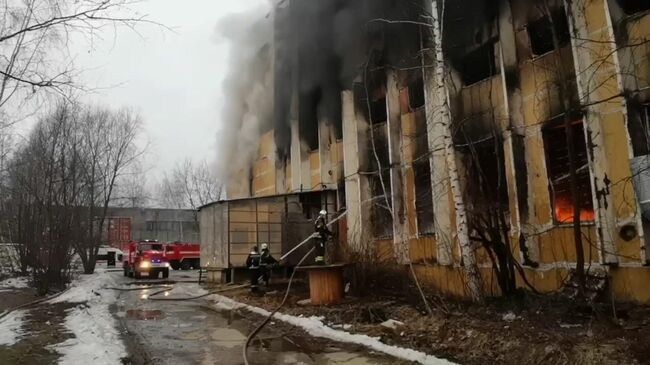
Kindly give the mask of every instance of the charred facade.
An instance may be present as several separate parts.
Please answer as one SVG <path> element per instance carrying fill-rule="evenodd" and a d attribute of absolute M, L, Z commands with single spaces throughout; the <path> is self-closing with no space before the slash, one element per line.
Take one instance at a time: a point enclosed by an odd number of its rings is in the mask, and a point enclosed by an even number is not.
<path fill-rule="evenodd" d="M 613 292 L 618 298 L 650 302 L 645 284 L 650 278 L 648 248 L 650 189 L 650 113 L 649 10 L 624 0 L 516 0 L 422 1 L 329 0 L 325 1 L 286 0 L 277 2 L 272 12 L 273 121 L 260 131 L 259 148 L 248 165 L 229 175 L 229 198 L 250 198 L 322 191 L 335 191 L 337 208 L 348 211 L 340 239 L 351 247 L 373 247 L 390 250 L 395 261 L 414 263 L 418 276 L 429 285 L 452 295 L 468 296 L 458 233 L 461 224 L 466 225 L 484 293 L 493 296 L 508 289 L 497 277 L 507 268 L 498 259 L 501 250 L 515 258 L 527 281 L 539 291 L 557 291 L 576 261 L 571 224 L 577 203 L 587 264 L 608 275 Z M 462 202 L 454 201 L 450 179 L 456 175 L 462 190 Z M 444 85 L 435 85 L 436 59 L 443 59 Z M 441 49 L 434 47 L 434 28 L 440 23 Z M 569 179 L 573 167 L 578 194 L 572 194 Z M 448 125 L 451 135 L 449 142 L 439 132 L 440 125 Z M 459 202 L 465 207 L 466 219 L 456 217 Z M 516 287 L 524 287 L 523 277 L 512 275 Z M 447 153 L 451 153 L 457 168 L 452 174 Z M 446 143 L 452 144 L 451 152 L 444 152 Z"/>

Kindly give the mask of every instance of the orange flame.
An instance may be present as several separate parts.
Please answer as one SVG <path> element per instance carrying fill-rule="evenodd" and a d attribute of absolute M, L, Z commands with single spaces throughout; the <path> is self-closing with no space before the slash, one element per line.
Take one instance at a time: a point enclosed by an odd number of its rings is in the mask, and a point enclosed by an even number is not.
<path fill-rule="evenodd" d="M 555 219 L 560 223 L 573 223 L 574 219 L 573 214 L 574 207 L 570 199 L 568 199 L 557 197 L 554 204 L 554 209 Z M 580 208 L 580 222 L 586 222 L 593 221 L 595 216 L 594 210 L 591 208 Z"/>

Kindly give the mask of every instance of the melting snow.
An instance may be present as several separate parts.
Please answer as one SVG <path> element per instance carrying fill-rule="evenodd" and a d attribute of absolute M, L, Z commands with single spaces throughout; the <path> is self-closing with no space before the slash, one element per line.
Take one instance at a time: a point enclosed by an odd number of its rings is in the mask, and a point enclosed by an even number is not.
<path fill-rule="evenodd" d="M 99 272 L 92 275 L 83 275 L 73 282 L 71 288 L 59 297 L 52 299 L 50 303 L 70 302 L 80 304 L 68 311 L 64 325 L 74 337 L 52 347 L 63 356 L 59 364 L 66 365 L 104 365 L 120 363 L 120 358 L 125 357 L 127 353 L 119 333 L 116 327 L 116 322 L 109 310 L 109 305 L 115 302 L 118 292 L 107 290 L 99 290 L 103 287 L 115 285 L 115 277 L 107 272 Z"/>
<path fill-rule="evenodd" d="M 22 310 L 16 310 L 3 319 L 0 319 L 0 345 L 11 346 L 18 342 L 20 338 L 23 334 L 22 325 L 24 317 L 25 317 L 26 311 Z"/>
<path fill-rule="evenodd" d="M 383 343 L 376 337 L 358 334 L 353 334 L 326 326 L 322 321 L 322 317 L 298 317 L 279 313 L 275 313 L 274 318 L 285 322 L 303 329 L 311 335 L 317 337 L 327 338 L 336 341 L 361 345 L 380 352 L 402 359 L 428 365 L 442 365 L 453 364 L 452 362 L 411 349 L 388 345 Z M 228 310 L 243 308 L 263 316 L 267 316 L 271 314 L 264 309 L 244 304 L 214 293 L 214 299 L 217 301 L 216 306 L 221 309 Z"/>
<path fill-rule="evenodd" d="M 29 277 L 13 277 L 0 281 L 0 289 L 19 289 L 28 288 L 29 286 Z"/>

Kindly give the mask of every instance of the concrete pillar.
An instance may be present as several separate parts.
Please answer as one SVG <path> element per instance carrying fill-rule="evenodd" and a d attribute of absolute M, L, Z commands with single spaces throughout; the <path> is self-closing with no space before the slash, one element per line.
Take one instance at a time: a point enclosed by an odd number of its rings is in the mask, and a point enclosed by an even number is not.
<path fill-rule="evenodd" d="M 499 5 L 499 12 L 498 21 L 499 33 L 500 73 L 502 80 L 504 99 L 509 128 L 504 134 L 504 160 L 506 167 L 506 175 L 508 188 L 511 225 L 510 238 L 512 244 L 518 246 L 520 235 L 530 236 L 523 230 L 528 221 L 525 207 L 520 205 L 527 204 L 527 201 L 523 201 L 518 198 L 528 195 L 528 191 L 519 191 L 530 184 L 520 184 L 518 179 L 528 179 L 528 174 L 517 170 L 516 158 L 526 158 L 515 154 L 523 152 L 516 150 L 515 138 L 524 138 L 525 131 L 524 127 L 525 123 L 522 108 L 522 98 L 519 63 L 517 55 L 517 50 L 513 16 L 510 2 L 502 1 Z M 535 262 L 538 255 L 537 245 L 529 241 L 525 241 L 525 248 L 519 247 L 519 254 L 520 262 L 524 262 L 524 255 Z"/>
<path fill-rule="evenodd" d="M 292 90 L 290 106 L 290 112 L 291 144 L 290 149 L 291 171 L 291 191 L 300 191 L 301 183 L 301 147 L 299 127 L 299 101 L 297 79 L 298 70 L 297 69 L 297 52 L 294 56 L 292 67 Z"/>
<path fill-rule="evenodd" d="M 333 124 L 327 120 L 319 121 L 319 151 L 320 169 L 321 183 L 328 189 L 336 189 L 337 187 L 334 174 L 334 163 L 332 160 L 332 148 L 335 148 L 336 137 Z"/>
<path fill-rule="evenodd" d="M 347 211 L 348 241 L 350 247 L 360 250 L 371 241 L 369 217 L 371 202 L 367 201 L 371 198 L 367 175 L 360 174 L 363 163 L 360 159 L 366 154 L 367 146 L 368 123 L 363 116 L 356 111 L 353 90 L 344 90 L 341 95 L 342 100 L 343 148 L 345 195 Z"/>
<path fill-rule="evenodd" d="M 395 256 L 398 263 L 406 263 L 410 261 L 408 227 L 405 197 L 405 185 L 402 165 L 403 163 L 402 134 L 400 104 L 398 78 L 396 73 L 392 70 L 387 72 L 387 90 L 386 94 L 388 122 L 387 122 L 390 165 L 391 203 L 393 214 L 393 239 Z"/>
<path fill-rule="evenodd" d="M 639 208 L 633 189 L 626 188 L 625 184 L 620 182 L 631 180 L 631 170 L 629 162 L 632 152 L 628 137 L 626 121 L 626 101 L 624 97 L 617 46 L 608 6 L 607 0 L 595 0 L 588 2 L 564 2 L 570 25 L 572 50 L 579 97 L 586 113 L 584 118 L 585 136 L 589 142 L 590 168 L 597 236 L 600 244 L 600 259 L 603 264 L 616 264 L 620 261 L 629 261 L 629 256 L 641 258 L 640 239 L 636 239 L 632 242 L 624 242 L 618 235 L 619 228 L 626 225 L 635 225 L 638 233 L 643 231 L 638 212 Z M 619 253 L 625 257 L 619 258 Z"/>

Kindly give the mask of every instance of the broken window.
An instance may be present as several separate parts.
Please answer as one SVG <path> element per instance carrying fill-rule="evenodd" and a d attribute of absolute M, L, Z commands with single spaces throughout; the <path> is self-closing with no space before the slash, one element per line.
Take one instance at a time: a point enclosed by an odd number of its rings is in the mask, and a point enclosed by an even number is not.
<path fill-rule="evenodd" d="M 393 233 L 392 216 L 390 207 L 392 203 L 392 193 L 390 175 L 390 163 L 386 123 L 372 126 L 373 130 L 374 149 L 372 141 L 368 142 L 368 152 L 369 166 L 371 173 L 369 180 L 370 189 L 373 198 L 371 212 L 371 218 L 373 234 L 374 238 L 384 238 L 391 237 Z"/>
<path fill-rule="evenodd" d="M 623 10 L 627 15 L 631 15 L 637 13 L 644 12 L 650 10 L 650 1 L 644 0 L 618 0 L 619 4 Z"/>
<path fill-rule="evenodd" d="M 429 158 L 416 161 L 413 164 L 415 191 L 415 203 L 418 234 L 430 234 L 434 232 L 434 219 L 433 200 L 431 178 L 431 172 Z"/>
<path fill-rule="evenodd" d="M 550 192 L 555 222 L 560 223 L 573 223 L 574 202 L 571 192 L 569 155 L 564 117 L 562 116 L 550 122 L 543 130 L 543 137 L 545 149 Z M 580 208 L 580 221 L 593 221 L 594 215 L 588 160 L 587 144 L 585 139 L 584 128 L 582 120 L 575 120 L 571 125 L 576 162 L 577 198 Z"/>
<path fill-rule="evenodd" d="M 383 123 L 387 121 L 388 117 L 387 116 L 387 108 L 386 99 L 385 95 L 373 100 L 370 102 L 371 122 L 373 124 Z"/>
<path fill-rule="evenodd" d="M 546 15 L 534 21 L 528 23 L 527 28 L 530 41 L 531 51 L 534 56 L 542 55 L 552 51 L 555 49 L 553 37 L 554 30 L 559 46 L 561 47 L 569 43 L 570 35 L 567 18 L 564 9 L 561 8 L 551 11 L 551 19 Z"/>
<path fill-rule="evenodd" d="M 634 157 L 650 155 L 650 105 L 643 105 L 638 108 L 630 108 L 628 115 L 628 132 L 631 139 Z"/>
<path fill-rule="evenodd" d="M 304 193 L 299 195 L 299 200 L 302 207 L 304 217 L 309 220 L 314 219 L 318 216 L 319 213 L 322 208 L 322 201 L 320 192 L 310 192 L 308 193 Z"/>
<path fill-rule="evenodd" d="M 496 75 L 497 71 L 494 48 L 494 41 L 489 41 L 489 42 L 466 54 L 462 60 L 460 70 L 461 78 L 466 86 L 473 84 Z"/>
<path fill-rule="evenodd" d="M 414 110 L 424 106 L 425 102 L 424 86 L 422 78 L 418 78 L 416 81 L 409 85 L 408 89 L 409 99 L 409 106 L 411 110 Z"/>
<path fill-rule="evenodd" d="M 423 112 L 416 113 L 415 123 L 413 166 L 415 191 L 415 202 L 417 225 L 418 234 L 430 234 L 434 232 L 434 216 L 431 171 L 428 142 L 426 118 Z"/>
<path fill-rule="evenodd" d="M 528 216 L 528 170 L 526 162 L 525 137 L 521 135 L 513 134 L 512 137 L 512 153 L 517 191 L 517 200 L 520 217 L 524 219 Z"/>
<path fill-rule="evenodd" d="M 463 158 L 467 174 L 466 187 L 470 203 L 470 209 L 474 216 L 490 216 L 496 213 L 506 214 L 509 210 L 509 201 L 506 178 L 502 141 L 494 136 L 473 137 L 465 136 L 465 144 L 458 146 Z"/>

